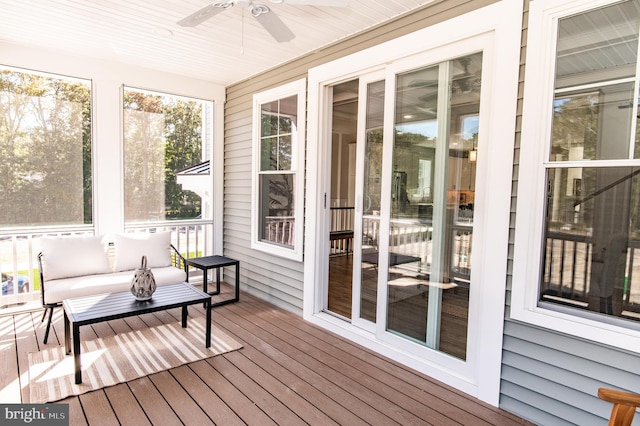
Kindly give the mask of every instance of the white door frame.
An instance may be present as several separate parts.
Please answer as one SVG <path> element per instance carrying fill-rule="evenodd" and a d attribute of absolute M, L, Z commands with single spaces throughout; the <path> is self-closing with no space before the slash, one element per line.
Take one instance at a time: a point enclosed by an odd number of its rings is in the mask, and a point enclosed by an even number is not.
<path fill-rule="evenodd" d="M 308 112 L 307 176 L 303 314 L 305 319 L 332 331 L 491 404 L 498 406 L 505 301 L 511 189 L 522 14 L 522 2 L 505 0 L 309 70 Z M 436 351 L 429 351 L 418 357 L 409 342 L 386 333 L 371 333 L 321 311 L 322 285 L 326 277 L 321 265 L 326 265 L 323 250 L 326 232 L 323 211 L 323 195 L 326 191 L 327 158 L 323 154 L 323 146 L 330 137 L 331 128 L 327 126 L 331 109 L 327 94 L 328 86 L 381 69 L 394 72 L 400 64 L 421 57 L 434 57 L 434 63 L 482 50 L 483 54 L 483 75 L 480 122 L 482 154 L 478 156 L 476 197 L 478 207 L 474 213 L 474 244 L 472 280 L 476 288 L 471 297 L 477 307 L 470 306 L 468 355 L 466 363 Z"/>

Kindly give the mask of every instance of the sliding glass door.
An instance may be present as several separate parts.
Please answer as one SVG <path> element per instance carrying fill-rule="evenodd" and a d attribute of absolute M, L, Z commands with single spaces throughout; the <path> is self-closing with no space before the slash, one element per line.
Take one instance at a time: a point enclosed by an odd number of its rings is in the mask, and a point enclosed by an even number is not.
<path fill-rule="evenodd" d="M 517 111 L 517 79 L 519 44 L 510 35 L 520 34 L 519 25 L 498 19 L 486 9 L 479 20 L 468 15 L 393 41 L 313 68 L 309 71 L 308 152 L 305 240 L 309 243 L 305 255 L 304 315 L 308 320 L 455 387 L 494 403 L 499 392 L 509 248 L 514 137 Z M 342 232 L 330 226 L 336 198 L 346 199 L 354 221 Z M 335 158 L 348 158 L 349 170 L 333 167 Z M 516 7 L 511 2 L 497 2 L 496 9 Z M 348 181 L 346 197 L 340 192 Z M 502 50 L 506 42 L 511 50 Z"/>
<path fill-rule="evenodd" d="M 425 67 L 397 72 L 381 72 L 359 77 L 355 172 L 355 200 L 351 314 L 349 318 L 353 324 L 381 335 L 389 334 L 463 360 L 467 357 L 468 316 L 471 290 L 471 263 L 478 140 L 482 53 L 475 53 Z"/>
<path fill-rule="evenodd" d="M 472 290 L 471 268 L 476 182 L 476 163 L 479 151 L 480 98 L 482 75 L 482 53 L 474 53 L 427 66 L 392 69 L 371 73 L 333 86 L 332 138 L 329 215 L 331 224 L 328 234 L 330 267 L 325 310 L 383 338 L 399 339 L 405 345 L 435 350 L 462 360 L 467 360 L 468 321 Z M 353 219 L 338 230 L 333 215 L 346 209 L 353 209 Z M 353 235 L 352 247 L 335 246 L 335 240 L 347 232 Z"/>
<path fill-rule="evenodd" d="M 395 75 L 394 124 L 391 161 L 389 203 L 390 207 L 386 289 L 386 330 L 409 340 L 465 360 L 470 288 L 471 258 L 475 196 L 475 164 L 478 152 L 477 140 L 481 82 L 481 54 L 477 53 L 427 67 Z"/>

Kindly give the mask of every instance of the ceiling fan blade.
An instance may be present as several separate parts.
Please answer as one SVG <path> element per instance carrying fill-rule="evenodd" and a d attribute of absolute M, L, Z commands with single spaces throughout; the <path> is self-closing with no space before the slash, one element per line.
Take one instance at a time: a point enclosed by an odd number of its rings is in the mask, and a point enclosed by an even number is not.
<path fill-rule="evenodd" d="M 284 0 L 282 1 L 284 4 L 295 5 L 306 5 L 317 6 L 338 7 L 347 7 L 349 3 L 349 0 Z"/>
<path fill-rule="evenodd" d="M 183 19 L 176 23 L 179 25 L 185 27 L 194 27 L 207 20 L 219 13 L 233 6 L 233 2 L 228 2 L 222 1 L 220 2 L 214 2 L 208 5 Z"/>
<path fill-rule="evenodd" d="M 295 36 L 291 30 L 286 25 L 275 13 L 267 8 L 267 12 L 263 11 L 256 13 L 254 8 L 251 12 L 252 14 L 258 21 L 272 36 L 275 40 L 281 43 L 293 40 Z"/>

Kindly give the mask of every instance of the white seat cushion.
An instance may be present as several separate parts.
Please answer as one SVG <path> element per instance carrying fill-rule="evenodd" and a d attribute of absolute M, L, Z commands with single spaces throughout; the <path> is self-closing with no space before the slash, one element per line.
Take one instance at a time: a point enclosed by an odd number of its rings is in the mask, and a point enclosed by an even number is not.
<path fill-rule="evenodd" d="M 114 273 L 82 276 L 45 281 L 45 303 L 50 304 L 63 302 L 62 300 L 69 298 L 93 295 L 105 293 L 111 293 L 130 290 L 130 284 L 133 277 L 134 271 L 122 271 Z M 186 281 L 186 274 L 184 270 L 172 266 L 159 268 L 152 268 L 152 272 L 154 276 L 157 286 L 180 283 Z"/>

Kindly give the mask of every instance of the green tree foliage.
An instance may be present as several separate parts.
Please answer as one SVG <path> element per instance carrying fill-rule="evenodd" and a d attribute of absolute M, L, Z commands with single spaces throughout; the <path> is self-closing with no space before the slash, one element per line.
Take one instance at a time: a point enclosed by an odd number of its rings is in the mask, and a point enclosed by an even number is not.
<path fill-rule="evenodd" d="M 169 108 L 165 109 L 166 122 L 171 123 L 166 134 L 166 162 L 165 166 L 166 180 L 166 191 L 165 195 L 167 212 L 167 217 L 173 219 L 197 218 L 201 213 L 201 197 L 190 191 L 182 190 L 176 179 L 176 171 L 202 162 L 202 105 L 198 102 L 173 99 Z"/>
<path fill-rule="evenodd" d="M 60 79 L 8 70 L 0 70 L 0 191 L 3 195 L 0 199 L 0 226 L 7 227 L 53 224 L 67 224 L 92 223 L 92 206 L 90 85 L 84 82 Z"/>
<path fill-rule="evenodd" d="M 564 161 L 569 160 L 569 152 L 572 147 L 582 147 L 582 159 L 596 159 L 597 132 L 598 127 L 599 101 L 597 92 L 568 97 L 556 99 L 554 109 L 551 155 L 553 161 L 558 160 L 560 156 Z"/>
<path fill-rule="evenodd" d="M 0 227 L 92 223 L 92 182 L 91 91 L 89 82 L 43 76 L 5 69 L 0 71 L 0 194 Z M 176 181 L 176 171 L 200 163 L 202 158 L 202 102 L 185 100 L 169 96 L 155 96 L 128 90 L 125 95 L 125 132 L 128 142 L 125 147 L 126 220 L 173 219 L 194 218 L 200 215 L 201 201 L 199 196 L 189 191 L 183 191 Z"/>
<path fill-rule="evenodd" d="M 125 120 L 125 220 L 130 221 L 138 221 L 197 218 L 201 213 L 201 198 L 191 191 L 183 190 L 177 182 L 176 171 L 202 162 L 202 129 L 203 107 L 201 102 L 184 100 L 176 97 L 153 95 L 127 89 L 124 98 Z"/>

